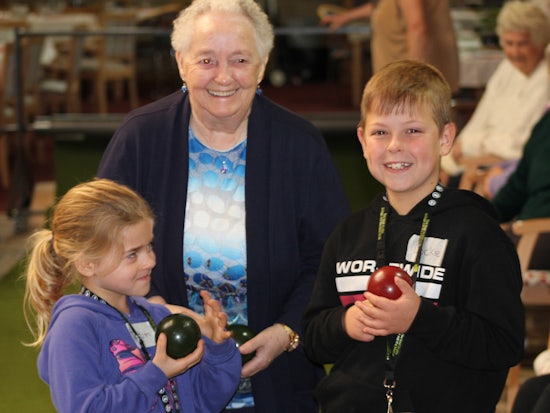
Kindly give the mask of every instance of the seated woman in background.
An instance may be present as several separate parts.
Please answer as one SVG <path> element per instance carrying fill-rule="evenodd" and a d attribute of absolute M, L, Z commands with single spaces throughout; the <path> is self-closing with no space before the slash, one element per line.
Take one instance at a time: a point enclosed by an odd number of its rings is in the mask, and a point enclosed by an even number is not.
<path fill-rule="evenodd" d="M 497 164 L 492 166 L 485 170 L 482 168 L 478 168 L 475 170 L 468 170 L 463 173 L 461 180 L 461 187 L 473 190 L 480 195 L 490 200 L 493 199 L 498 192 L 507 182 L 510 176 L 516 169 L 520 159 L 503 160 Z M 545 114 L 550 108 L 550 101 L 545 106 Z M 533 134 L 532 132 L 530 139 L 533 139 Z"/>
<path fill-rule="evenodd" d="M 550 25 L 544 12 L 535 4 L 530 2 L 510 1 L 503 6 L 497 18 L 497 33 L 506 57 L 500 64 L 489 81 L 485 91 L 471 118 L 458 136 L 452 152 L 442 158 L 442 181 L 450 186 L 457 186 L 461 174 L 469 170 L 475 171 L 481 166 L 485 167 L 494 165 L 504 160 L 519 159 L 532 127 L 542 115 L 545 104 L 550 97 L 550 78 L 547 64 L 544 59 L 545 49 L 550 41 Z"/>
<path fill-rule="evenodd" d="M 501 221 L 505 222 L 515 219 L 526 219 L 546 217 L 550 217 L 550 162 L 547 162 L 550 158 L 550 112 L 546 112 L 533 129 L 531 136 L 525 146 L 523 154 L 516 168 L 505 184 L 497 193 L 492 201 L 499 214 Z"/>
<path fill-rule="evenodd" d="M 498 212 L 501 222 L 507 222 L 517 219 L 526 219 L 550 217 L 550 165 L 548 161 L 550 157 L 550 112 L 547 111 L 533 129 L 530 137 L 525 146 L 523 154 L 516 167 L 504 185 L 496 194 L 492 202 Z M 550 234 L 542 234 L 537 243 L 531 262 L 531 268 L 550 268 L 550 261 L 548 257 L 547 247 L 550 243 Z"/>

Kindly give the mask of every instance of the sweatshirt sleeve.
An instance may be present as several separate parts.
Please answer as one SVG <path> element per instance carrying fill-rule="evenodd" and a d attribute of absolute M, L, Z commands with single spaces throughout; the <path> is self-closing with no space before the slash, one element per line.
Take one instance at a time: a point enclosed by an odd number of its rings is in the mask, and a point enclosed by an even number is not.
<path fill-rule="evenodd" d="M 421 341 L 435 354 L 442 359 L 468 368 L 483 369 L 501 369 L 513 366 L 522 358 L 525 334 L 524 313 L 521 298 L 522 280 L 519 263 L 515 248 L 504 232 L 492 222 L 488 224 L 486 219 L 476 219 L 472 216 L 472 221 L 466 230 L 471 234 L 455 247 L 457 251 L 464 250 L 463 254 L 457 253 L 457 272 L 452 278 L 455 287 L 447 289 L 453 297 L 442 296 L 438 304 L 423 298 L 420 308 L 407 334 Z M 447 306 L 445 302 L 454 302 Z"/>
<path fill-rule="evenodd" d="M 182 375 L 177 379 L 183 381 L 185 399 L 184 403 L 193 403 L 193 412 L 217 412 L 222 410 L 230 400 L 239 385 L 242 365 L 240 353 L 233 338 L 218 344 L 203 335 L 205 343 L 205 352 L 201 362 L 189 370 L 189 374 Z"/>
<path fill-rule="evenodd" d="M 167 378 L 162 371 L 151 362 L 145 362 L 140 354 L 128 354 L 128 361 L 142 366 L 134 372 L 121 377 L 118 371 L 117 362 L 112 355 L 101 351 L 106 346 L 101 337 L 102 326 L 96 319 L 88 317 L 85 311 L 76 309 L 62 313 L 49 332 L 38 359 L 39 376 L 49 385 L 53 403 L 59 413 L 129 411 L 142 411 L 153 406 L 157 397 L 157 391 L 166 384 Z M 118 344 L 112 341 L 109 345 L 111 349 Z"/>

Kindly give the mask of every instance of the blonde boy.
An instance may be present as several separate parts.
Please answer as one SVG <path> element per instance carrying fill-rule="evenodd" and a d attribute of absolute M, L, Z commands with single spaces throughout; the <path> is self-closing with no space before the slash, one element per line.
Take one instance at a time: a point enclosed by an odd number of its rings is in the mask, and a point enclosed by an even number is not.
<path fill-rule="evenodd" d="M 502 391 L 509 367 L 517 363 L 522 356 L 524 333 L 523 310 L 520 297 L 522 283 L 518 259 L 513 245 L 500 228 L 489 203 L 471 192 L 446 189 L 438 182 L 440 159 L 451 150 L 456 129 L 451 121 L 450 88 L 439 71 L 428 64 L 406 60 L 392 63 L 373 76 L 365 88 L 361 105 L 362 117 L 357 132 L 370 173 L 385 186 L 385 192 L 376 197 L 368 208 L 353 215 L 336 228 L 326 243 L 314 290 L 304 317 L 304 339 L 306 352 L 317 363 L 335 363 L 330 374 L 319 384 L 316 395 L 323 413 L 344 412 L 391 412 L 439 413 L 460 412 L 493 413 Z M 384 264 L 404 268 L 414 279 L 413 287 L 397 277 L 395 282 L 403 295 L 393 300 L 365 292 L 371 274 Z"/>

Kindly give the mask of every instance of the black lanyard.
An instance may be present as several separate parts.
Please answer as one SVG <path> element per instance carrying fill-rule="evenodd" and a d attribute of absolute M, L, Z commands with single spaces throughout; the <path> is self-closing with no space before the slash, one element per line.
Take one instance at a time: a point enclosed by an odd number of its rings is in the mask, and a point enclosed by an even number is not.
<path fill-rule="evenodd" d="M 82 285 L 80 293 L 112 308 L 118 312 L 132 332 L 134 337 L 138 340 L 140 349 L 141 352 L 146 361 L 150 361 L 151 359 L 143 340 L 125 314 Z M 166 412 L 174 411 L 177 413 L 180 411 L 179 398 L 177 394 L 177 388 L 174 380 L 169 379 L 168 382 L 173 403 L 173 407 L 170 402 L 170 398 L 167 396 L 166 387 L 161 388 L 157 393 L 159 396 L 164 406 Z M 156 324 L 147 309 L 143 307 L 143 306 L 132 300 L 132 301 L 143 313 L 147 319 L 153 331 L 156 331 Z"/>
<path fill-rule="evenodd" d="M 383 384 L 386 391 L 386 396 L 388 403 L 388 412 L 392 412 L 393 391 L 396 386 L 395 377 L 395 370 L 397 362 L 405 337 L 405 333 L 400 333 L 396 335 L 393 345 L 391 346 L 388 337 L 386 346 L 385 369 L 384 380 Z M 387 264 L 385 255 L 386 245 L 386 226 L 388 213 L 383 205 L 380 210 L 376 248 L 376 258 L 378 267 Z M 413 267 L 413 286 L 415 285 L 420 265 L 421 254 L 424 241 L 426 235 L 430 220 L 429 212 L 425 212 L 423 218 L 420 230 L 417 250 Z M 437 204 L 437 200 L 441 197 L 444 187 L 439 183 L 433 192 L 428 204 L 431 208 Z"/>

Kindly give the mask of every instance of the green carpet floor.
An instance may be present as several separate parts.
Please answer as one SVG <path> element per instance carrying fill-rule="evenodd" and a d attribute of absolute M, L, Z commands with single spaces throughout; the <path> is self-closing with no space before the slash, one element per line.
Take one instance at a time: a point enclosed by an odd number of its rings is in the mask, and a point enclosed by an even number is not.
<path fill-rule="evenodd" d="M 24 283 L 19 278 L 22 269 L 20 264 L 0 281 L 0 332 L 0 412 L 17 412 L 44 413 L 54 412 L 47 387 L 38 377 L 36 366 L 37 349 L 25 348 L 21 343 L 30 339 L 23 315 L 22 306 Z M 372 179 L 367 169 L 354 130 L 343 133 L 326 134 L 326 140 L 343 180 L 352 208 L 356 210 L 367 205 L 370 200 L 382 187 Z M 57 191 L 59 195 L 78 182 L 89 179 L 93 176 L 97 163 L 107 141 L 93 138 L 90 140 L 57 142 L 55 151 Z"/>
<path fill-rule="evenodd" d="M 26 347 L 21 343 L 30 341 L 31 337 L 24 320 L 22 303 L 24 290 L 24 283 L 19 278 L 22 269 L 20 264 L 14 268 L 10 273 L 0 280 L 0 311 L 1 317 L 0 330 L 0 412 L 15 412 L 46 413 L 55 412 L 50 399 L 48 386 L 39 379 L 36 366 L 36 361 L 38 350 L 33 348 Z"/>

